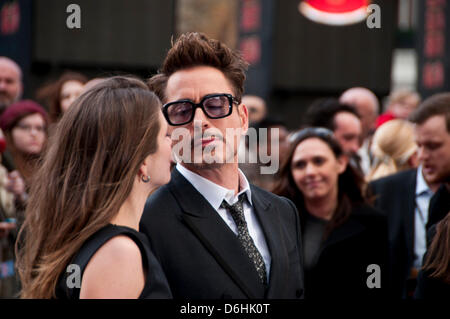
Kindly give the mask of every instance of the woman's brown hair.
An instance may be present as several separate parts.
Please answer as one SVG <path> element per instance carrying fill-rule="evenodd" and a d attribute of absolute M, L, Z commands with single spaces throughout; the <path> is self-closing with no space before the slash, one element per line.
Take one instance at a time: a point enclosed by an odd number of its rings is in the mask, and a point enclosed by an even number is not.
<path fill-rule="evenodd" d="M 65 71 L 60 77 L 57 81 L 49 83 L 38 89 L 36 95 L 36 99 L 43 102 L 48 105 L 49 114 L 50 122 L 54 123 L 58 121 L 62 115 L 61 102 L 61 91 L 64 84 L 69 81 L 76 81 L 84 84 L 89 80 L 82 74 L 77 72 L 69 71 Z"/>
<path fill-rule="evenodd" d="M 55 133 L 51 138 L 50 145 L 31 188 L 24 225 L 20 232 L 18 241 L 16 245 L 17 265 L 22 285 L 21 298 L 51 298 L 55 296 L 55 289 L 59 278 L 82 245 L 90 236 L 109 223 L 131 192 L 136 176 L 145 158 L 157 150 L 157 136 L 160 129 L 159 116 L 161 102 L 140 80 L 126 77 L 113 77 L 95 86 L 81 95 L 74 103 L 57 125 Z"/>
<path fill-rule="evenodd" d="M 299 131 L 296 135 L 291 136 L 291 143 L 286 158 L 281 166 L 279 178 L 272 191 L 275 194 L 286 197 L 293 201 L 297 208 L 302 219 L 305 213 L 304 199 L 293 178 L 291 165 L 295 151 L 298 145 L 309 138 L 318 138 L 327 144 L 332 151 L 335 157 L 338 158 L 343 155 L 342 149 L 338 143 L 332 135 L 332 131 L 324 128 L 311 128 L 311 127 Z M 324 237 L 328 236 L 332 230 L 345 222 L 349 216 L 354 205 L 365 203 L 367 200 L 364 191 L 365 184 L 364 179 L 349 163 L 344 172 L 339 175 L 338 180 L 338 204 L 336 210 L 326 228 Z"/>
<path fill-rule="evenodd" d="M 430 272 L 430 276 L 442 280 L 445 284 L 450 284 L 450 212 L 448 212 L 446 216 L 437 224 L 436 229 L 436 233 L 427 252 L 423 269 Z"/>

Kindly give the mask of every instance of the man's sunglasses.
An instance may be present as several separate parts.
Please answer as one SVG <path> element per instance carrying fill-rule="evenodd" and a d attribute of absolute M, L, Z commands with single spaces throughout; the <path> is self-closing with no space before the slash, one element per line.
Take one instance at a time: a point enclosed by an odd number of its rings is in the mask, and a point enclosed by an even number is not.
<path fill-rule="evenodd" d="M 184 125 L 190 123 L 193 119 L 197 108 L 201 108 L 206 116 L 211 119 L 217 119 L 229 116 L 232 112 L 232 103 L 239 104 L 238 100 L 230 94 L 212 94 L 204 96 L 198 105 L 192 101 L 187 99 L 171 102 L 164 105 L 162 111 L 168 123 L 173 126 Z"/>

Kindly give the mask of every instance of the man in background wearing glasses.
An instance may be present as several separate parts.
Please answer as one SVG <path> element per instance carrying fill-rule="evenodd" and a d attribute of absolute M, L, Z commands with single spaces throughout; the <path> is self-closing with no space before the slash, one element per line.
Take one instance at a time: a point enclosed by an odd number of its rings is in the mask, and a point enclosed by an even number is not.
<path fill-rule="evenodd" d="M 140 230 L 147 235 L 168 279 L 174 298 L 189 299 L 254 298 L 303 298 L 303 272 L 298 214 L 292 202 L 251 185 L 238 167 L 237 149 L 240 138 L 248 130 L 248 110 L 241 101 L 247 65 L 240 56 L 218 41 L 197 33 L 186 33 L 179 38 L 168 53 L 159 74 L 148 80 L 149 87 L 164 101 L 163 113 L 170 126 L 169 133 L 173 136 L 180 130 L 186 133 L 183 137 L 186 148 L 178 155 L 182 158 L 173 171 L 171 182 L 158 190 L 148 200 L 140 225 Z M 207 156 L 212 156 L 214 161 L 207 160 Z M 227 134 L 231 130 L 237 134 Z"/>

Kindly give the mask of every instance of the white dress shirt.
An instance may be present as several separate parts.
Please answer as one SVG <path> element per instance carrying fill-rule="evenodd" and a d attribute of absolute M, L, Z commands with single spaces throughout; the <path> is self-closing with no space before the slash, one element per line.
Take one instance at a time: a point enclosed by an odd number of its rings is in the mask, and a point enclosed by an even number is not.
<path fill-rule="evenodd" d="M 233 190 L 228 189 L 216 184 L 205 178 L 187 169 L 179 163 L 175 167 L 209 203 L 220 216 L 228 226 L 237 236 L 238 232 L 237 227 L 230 213 L 224 208 L 220 207 L 224 199 L 231 205 L 237 202 L 240 194 L 246 193 L 248 201 L 244 201 L 243 205 L 244 211 L 244 215 L 247 225 L 249 233 L 252 238 L 264 261 L 266 269 L 267 281 L 268 283 L 270 276 L 271 256 L 262 229 L 253 209 L 252 203 L 251 190 L 248 182 L 244 174 L 239 169 L 239 183 L 240 191 L 236 196 Z"/>
<path fill-rule="evenodd" d="M 362 145 L 357 152 L 357 154 L 360 158 L 360 166 L 365 176 L 369 173 L 371 167 L 370 148 L 370 138 L 366 138 L 363 143 Z"/>
<path fill-rule="evenodd" d="M 414 242 L 414 249 L 415 257 L 413 265 L 417 269 L 421 268 L 423 256 L 427 249 L 426 244 L 426 226 L 428 219 L 428 215 L 429 203 L 433 193 L 427 184 L 423 177 L 422 170 L 422 166 L 419 166 L 417 170 L 416 188 L 415 195 L 415 214 L 414 219 L 415 223 Z"/>

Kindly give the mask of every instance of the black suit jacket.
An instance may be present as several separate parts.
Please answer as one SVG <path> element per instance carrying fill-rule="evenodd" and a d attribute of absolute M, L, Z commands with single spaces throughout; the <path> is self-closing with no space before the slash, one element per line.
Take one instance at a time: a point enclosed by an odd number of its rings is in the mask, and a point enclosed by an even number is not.
<path fill-rule="evenodd" d="M 407 280 L 410 274 L 414 259 L 414 232 L 415 196 L 417 169 L 404 171 L 379 179 L 370 183 L 370 187 L 375 196 L 375 206 L 382 211 L 387 214 L 388 222 L 389 252 L 389 265 L 391 280 L 391 293 L 393 297 L 406 298 Z"/>
<path fill-rule="evenodd" d="M 450 213 L 450 191 L 443 183 L 432 198 L 430 202 L 428 223 L 427 224 L 427 246 L 430 246 L 436 233 L 436 229 L 438 224 L 446 215 Z M 432 271 L 422 269 L 419 273 L 417 283 L 417 288 L 414 297 L 417 299 L 442 300 L 450 300 L 450 284 L 444 282 L 440 279 L 436 278 L 430 276 Z M 424 257 L 424 262 L 426 257 L 427 252 Z"/>
<path fill-rule="evenodd" d="M 387 219 L 382 213 L 368 205 L 363 204 L 355 206 L 347 220 L 341 225 L 334 229 L 323 243 L 318 254 L 317 262 L 313 268 L 305 271 L 305 300 L 314 299 L 318 300 L 329 299 L 361 299 L 382 298 L 387 296 L 389 280 L 387 270 L 388 242 L 387 229 Z M 380 272 L 380 288 L 369 288 L 366 281 L 373 282 L 371 275 L 376 275 L 372 269 L 367 270 L 369 265 L 378 265 Z"/>
<path fill-rule="evenodd" d="M 252 201 L 255 213 L 261 225 L 271 256 L 271 267 L 268 287 L 264 287 L 260 282 L 256 271 L 251 261 L 246 254 L 236 236 L 206 199 L 174 168 L 171 182 L 157 190 L 148 200 L 140 224 L 140 231 L 148 236 L 153 250 L 160 262 L 167 277 L 174 298 L 193 299 L 250 298 L 303 298 L 303 273 L 301 249 L 301 237 L 298 214 L 292 202 L 251 185 Z"/>
<path fill-rule="evenodd" d="M 432 226 L 434 226 L 440 222 L 447 214 L 450 210 L 450 191 L 444 183 L 439 188 L 433 196 L 430 201 L 429 208 L 429 214 L 428 221 L 426 227 L 428 232 Z M 427 240 L 427 245 L 431 244 L 431 240 Z"/>
<path fill-rule="evenodd" d="M 421 269 L 418 275 L 417 282 L 417 287 L 415 291 L 414 298 L 417 299 L 442 300 L 450 300 L 450 284 L 446 283 L 440 278 L 430 277 L 433 271 L 429 269 L 425 270 Z M 441 185 L 441 186 L 432 199 L 429 212 L 431 217 L 434 209 L 438 209 L 442 214 L 442 211 L 450 212 L 450 200 L 449 202 L 450 195 L 448 191 L 445 187 L 445 185 Z M 441 220 L 434 222 L 432 219 L 432 223 L 427 231 L 427 243 L 429 248 L 436 234 L 437 230 L 437 224 Z M 424 262 L 425 262 L 428 251 L 424 256 Z M 444 219 L 445 215 L 440 217 Z M 436 220 L 439 216 L 435 216 Z"/>
<path fill-rule="evenodd" d="M 418 275 L 417 282 L 417 287 L 415 291 L 414 298 L 417 299 L 425 299 L 433 301 L 439 300 L 446 301 L 450 300 L 450 285 L 446 283 L 441 280 L 430 276 L 430 271 L 425 271 L 421 269 Z"/>

